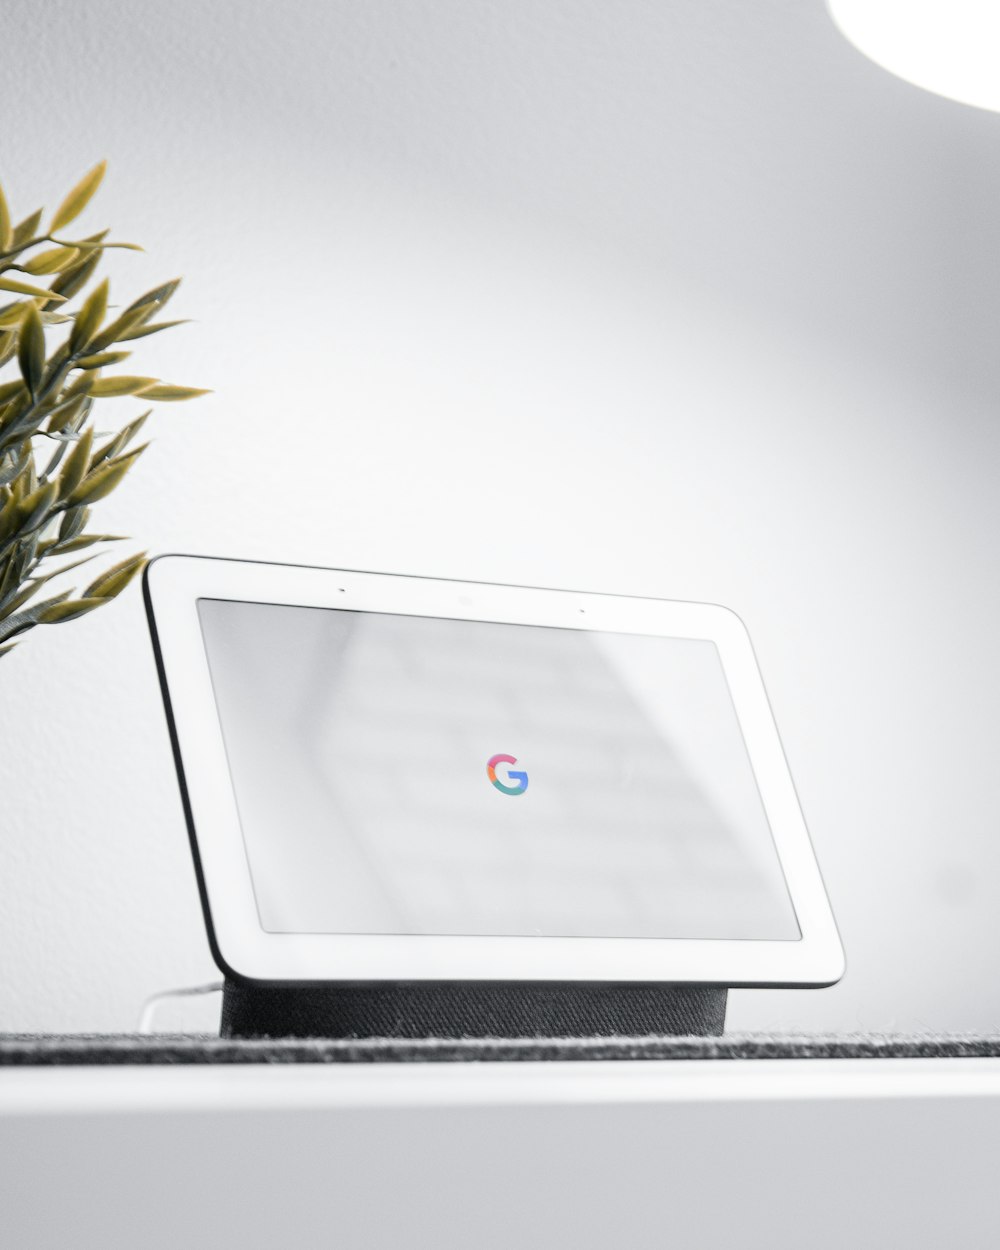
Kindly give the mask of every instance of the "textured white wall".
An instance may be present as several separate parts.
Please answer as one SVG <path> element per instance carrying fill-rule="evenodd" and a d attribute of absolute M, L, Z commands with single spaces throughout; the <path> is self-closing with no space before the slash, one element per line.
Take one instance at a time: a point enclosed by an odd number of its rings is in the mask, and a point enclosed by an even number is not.
<path fill-rule="evenodd" d="M 1000 1023 L 1000 752 L 996 482 L 1000 444 L 1000 119 L 923 94 L 879 71 L 841 41 L 818 0 L 615 0 L 471 0 L 131 3 L 6 0 L 0 58 L 0 175 L 16 210 L 56 202 L 70 180 L 105 155 L 111 172 L 86 221 L 145 243 L 147 255 L 114 257 L 113 287 L 123 299 L 179 271 L 187 276 L 175 309 L 198 323 L 140 345 L 141 371 L 216 388 L 209 400 L 158 411 L 155 446 L 128 484 L 102 506 L 105 521 L 148 547 L 726 602 L 749 624 L 849 953 L 849 975 L 834 991 L 734 994 L 733 1027 L 985 1029 Z M 0 1029 L 127 1029 L 146 993 L 212 978 L 139 593 L 66 628 L 37 631 L 0 669 Z"/>

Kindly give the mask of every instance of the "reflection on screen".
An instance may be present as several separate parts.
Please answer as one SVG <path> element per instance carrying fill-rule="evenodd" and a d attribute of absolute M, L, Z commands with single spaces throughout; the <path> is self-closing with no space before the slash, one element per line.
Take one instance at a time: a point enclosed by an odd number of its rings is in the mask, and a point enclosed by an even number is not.
<path fill-rule="evenodd" d="M 290 606 L 199 600 L 199 611 L 261 925 L 271 932 L 795 939 L 800 935 L 716 648 L 712 642 Z"/>

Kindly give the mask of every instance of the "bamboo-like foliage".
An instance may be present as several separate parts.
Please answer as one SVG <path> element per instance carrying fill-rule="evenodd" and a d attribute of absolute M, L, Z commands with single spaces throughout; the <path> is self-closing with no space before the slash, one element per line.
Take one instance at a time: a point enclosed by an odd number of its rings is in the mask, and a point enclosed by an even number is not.
<path fill-rule="evenodd" d="M 108 230 L 80 239 L 65 238 L 64 231 L 88 205 L 105 173 L 104 161 L 89 171 L 65 198 L 44 230 L 42 209 L 14 224 L 0 186 L 0 293 L 18 297 L 0 306 L 0 656 L 12 650 L 16 639 L 35 626 L 72 620 L 115 598 L 144 567 L 145 554 L 133 555 L 105 570 L 79 593 L 67 589 L 40 599 L 37 594 L 52 580 L 94 558 L 94 553 L 65 563 L 64 558 L 93 546 L 119 541 L 117 536 L 90 530 L 91 508 L 119 485 L 149 444 L 132 446 L 151 409 L 99 442 L 91 418 L 96 398 L 131 396 L 154 402 L 184 400 L 206 393 L 200 389 L 166 384 L 152 377 L 104 372 L 130 357 L 122 345 L 178 324 L 158 318 L 179 285 L 179 279 L 160 285 L 109 317 L 107 279 L 88 289 L 106 248 L 140 249 L 133 244 L 108 241 Z M 50 352 L 48 334 L 66 336 Z M 3 380 L 6 365 L 13 376 Z"/>

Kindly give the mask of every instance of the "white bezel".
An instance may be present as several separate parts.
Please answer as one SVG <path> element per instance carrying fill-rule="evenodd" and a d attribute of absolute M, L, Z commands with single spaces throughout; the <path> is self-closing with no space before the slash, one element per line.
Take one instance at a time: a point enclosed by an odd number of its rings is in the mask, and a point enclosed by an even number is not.
<path fill-rule="evenodd" d="M 749 639 L 740 618 L 721 606 L 186 556 L 154 559 L 145 572 L 145 594 L 213 953 L 227 975 L 258 982 L 462 980 L 711 983 L 729 986 L 821 986 L 837 982 L 845 969 L 842 948 Z M 793 941 L 556 937 L 283 934 L 264 932 L 259 923 L 197 608 L 199 598 L 322 607 L 711 640 L 718 648 L 802 935 Z"/>

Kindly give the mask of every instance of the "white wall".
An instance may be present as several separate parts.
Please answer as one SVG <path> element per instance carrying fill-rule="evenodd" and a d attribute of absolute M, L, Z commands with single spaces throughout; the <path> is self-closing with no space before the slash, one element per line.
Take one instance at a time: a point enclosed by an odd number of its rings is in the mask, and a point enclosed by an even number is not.
<path fill-rule="evenodd" d="M 101 513 L 145 547 L 718 601 L 734 607 L 749 624 L 848 950 L 849 974 L 833 991 L 734 994 L 733 1027 L 979 1029 L 1000 1024 L 1000 750 L 996 483 L 1000 442 L 1000 118 L 933 98 L 879 71 L 840 39 L 818 0 L 615 0 L 471 0 L 133 3 L 6 0 L 0 58 L 0 175 L 16 210 L 51 204 L 96 158 L 110 158 L 110 177 L 85 222 L 146 244 L 147 255 L 114 257 L 113 285 L 122 300 L 179 271 L 187 276 L 175 309 L 198 323 L 138 346 L 138 371 L 216 388 L 209 400 L 158 411 L 153 451 Z M 38 631 L 0 667 L 0 1029 L 127 1029 L 146 993 L 212 978 L 139 593 L 71 626 Z"/>

